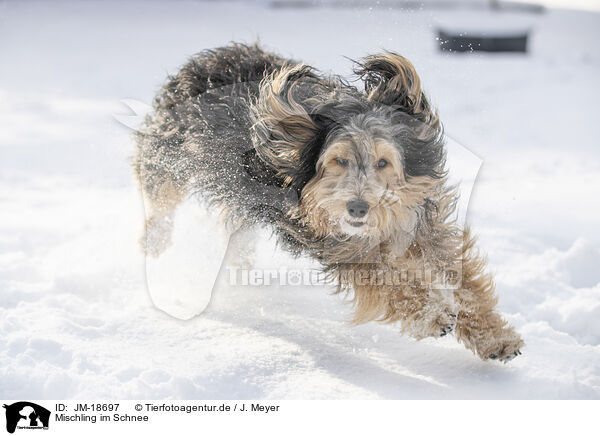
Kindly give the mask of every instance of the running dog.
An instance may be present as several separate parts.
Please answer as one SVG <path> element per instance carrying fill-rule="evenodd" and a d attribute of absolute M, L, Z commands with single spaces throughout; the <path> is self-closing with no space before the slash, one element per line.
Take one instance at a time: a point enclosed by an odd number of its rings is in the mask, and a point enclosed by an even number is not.
<path fill-rule="evenodd" d="M 224 224 L 243 228 L 259 224 L 272 228 L 281 246 L 293 253 L 313 256 L 336 283 L 339 291 L 349 292 L 355 305 L 355 322 L 379 321 L 400 323 L 402 331 L 418 339 L 451 334 L 482 359 L 507 361 L 519 355 L 524 342 L 495 309 L 497 302 L 492 278 L 485 270 L 485 263 L 474 248 L 474 238 L 452 218 L 458 194 L 447 183 L 443 130 L 437 113 L 422 91 L 420 79 L 410 61 L 392 52 L 368 56 L 355 64 L 355 74 L 365 88 L 359 89 L 339 77 L 323 75 L 310 66 L 269 53 L 254 45 L 236 44 L 203 52 L 189 60 L 175 76 L 170 77 L 155 99 L 152 111 L 136 135 L 137 149 L 133 165 L 149 211 L 142 244 L 148 255 L 157 256 L 168 246 L 176 207 L 189 196 L 199 197 L 222 216 Z"/>

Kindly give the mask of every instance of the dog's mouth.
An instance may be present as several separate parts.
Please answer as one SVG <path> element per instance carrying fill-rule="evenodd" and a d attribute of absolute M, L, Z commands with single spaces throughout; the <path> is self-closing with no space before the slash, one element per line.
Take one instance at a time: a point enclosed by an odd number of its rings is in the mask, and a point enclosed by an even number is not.
<path fill-rule="evenodd" d="M 340 223 L 340 229 L 343 234 L 351 236 L 354 235 L 358 236 L 361 235 L 366 235 L 369 227 L 367 217 L 362 217 L 362 219 L 358 219 L 350 217 L 343 217 Z"/>
<path fill-rule="evenodd" d="M 346 222 L 351 226 L 357 228 L 361 227 L 366 224 L 366 220 L 364 221 L 358 221 L 360 220 L 353 221 L 346 219 Z"/>

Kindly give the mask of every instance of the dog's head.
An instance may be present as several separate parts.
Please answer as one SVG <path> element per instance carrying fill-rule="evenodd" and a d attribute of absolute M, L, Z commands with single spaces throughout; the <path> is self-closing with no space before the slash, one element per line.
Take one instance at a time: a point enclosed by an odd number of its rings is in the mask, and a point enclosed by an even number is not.
<path fill-rule="evenodd" d="M 358 64 L 356 71 L 366 85 L 363 93 L 337 79 L 324 79 L 308 67 L 301 65 L 289 66 L 265 79 L 253 111 L 255 148 L 260 158 L 274 169 L 283 183 L 296 189 L 300 195 L 300 203 L 293 213 L 318 236 L 333 235 L 339 237 L 372 237 L 387 239 L 401 231 L 412 233 L 416 224 L 418 211 L 444 174 L 444 152 L 441 127 L 436 112 L 431 107 L 421 89 L 420 80 L 411 63 L 400 55 L 387 53 L 368 57 Z"/>

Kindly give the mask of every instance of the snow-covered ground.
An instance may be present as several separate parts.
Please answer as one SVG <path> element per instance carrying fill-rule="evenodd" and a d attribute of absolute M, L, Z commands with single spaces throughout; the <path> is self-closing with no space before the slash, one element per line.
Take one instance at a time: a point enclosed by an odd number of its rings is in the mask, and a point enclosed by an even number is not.
<path fill-rule="evenodd" d="M 0 2 L 0 398 L 149 398 L 540 398 L 600 398 L 600 153 L 596 136 L 600 95 L 600 14 L 552 10 L 531 17 L 534 27 L 529 54 L 442 54 L 436 49 L 435 23 L 477 18 L 477 12 L 424 10 L 406 12 L 396 9 L 270 9 L 260 4 L 181 2 L 26 2 Z M 400 335 L 397 326 L 370 324 L 354 327 L 347 324 L 352 308 L 322 287 L 250 287 L 220 286 L 207 311 L 189 322 L 175 319 L 154 308 L 145 286 L 144 261 L 137 244 L 143 220 L 143 207 L 127 163 L 132 151 L 131 132 L 111 115 L 128 111 L 119 101 L 127 98 L 149 103 L 164 78 L 193 53 L 234 40 L 250 42 L 258 39 L 267 47 L 327 70 L 349 75 L 352 64 L 343 57 L 357 58 L 384 48 L 403 53 L 415 63 L 427 92 L 438 105 L 448 135 L 467 147 L 484 161 L 467 214 L 496 275 L 501 309 L 528 342 L 523 355 L 506 365 L 481 361 L 449 337 L 418 342 Z M 271 267 L 296 264 L 287 256 L 273 252 L 273 242 L 262 242 L 259 263 Z"/>

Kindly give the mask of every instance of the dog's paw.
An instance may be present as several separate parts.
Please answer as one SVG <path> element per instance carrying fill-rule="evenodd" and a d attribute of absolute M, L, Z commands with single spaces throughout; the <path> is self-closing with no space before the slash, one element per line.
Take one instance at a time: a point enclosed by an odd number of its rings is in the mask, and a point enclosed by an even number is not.
<path fill-rule="evenodd" d="M 441 325 L 441 333 L 438 335 L 441 337 L 445 336 L 450 333 L 455 329 L 456 325 L 457 315 L 452 313 L 448 313 L 445 317 L 438 319 L 438 325 Z"/>
<path fill-rule="evenodd" d="M 515 350 L 512 354 L 508 354 L 500 355 L 500 358 L 498 355 L 494 354 L 490 354 L 487 358 L 494 360 L 498 360 L 504 363 L 506 363 L 523 353 L 519 350 Z"/>
<path fill-rule="evenodd" d="M 457 314 L 454 302 L 453 293 L 430 291 L 429 300 L 423 315 L 423 321 L 429 324 L 427 329 L 430 337 L 443 337 L 454 331 L 457 323 Z"/>
<path fill-rule="evenodd" d="M 454 297 L 452 293 L 448 293 L 437 291 L 430 291 L 426 303 L 421 310 L 411 313 L 410 316 L 402 320 L 402 330 L 418 340 L 431 337 L 436 338 L 446 336 L 454 330 L 457 324 L 457 315 L 454 303 Z"/>
<path fill-rule="evenodd" d="M 486 359 L 497 360 L 504 363 L 508 362 L 518 356 L 522 354 L 521 349 L 525 344 L 519 335 L 511 329 L 511 334 L 501 340 L 498 341 L 495 346 L 488 349 L 483 357 Z"/>

